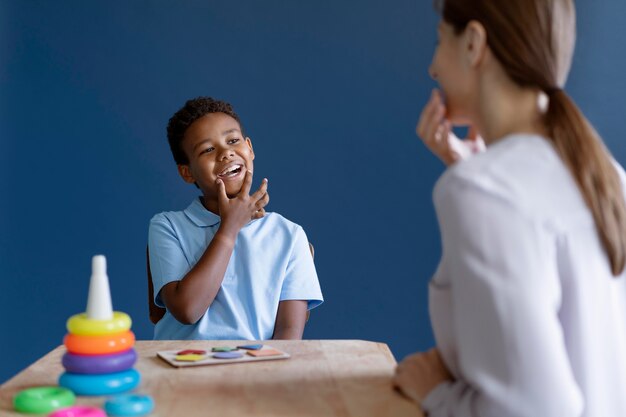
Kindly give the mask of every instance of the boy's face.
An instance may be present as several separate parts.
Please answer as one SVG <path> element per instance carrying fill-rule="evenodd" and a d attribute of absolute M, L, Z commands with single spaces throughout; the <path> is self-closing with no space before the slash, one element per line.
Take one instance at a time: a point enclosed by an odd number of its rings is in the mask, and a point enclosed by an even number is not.
<path fill-rule="evenodd" d="M 217 198 L 219 189 L 216 180 L 221 179 L 225 186 L 227 195 L 231 198 L 238 194 L 242 187 L 245 176 L 246 170 L 253 171 L 253 164 L 254 154 L 250 139 L 243 137 L 239 123 L 233 118 L 224 113 L 210 113 L 194 121 L 186 131 L 182 143 L 182 147 L 189 161 L 188 165 L 179 165 L 178 169 L 181 176 L 187 183 L 196 183 L 203 193 L 206 203 L 217 202 Z"/>

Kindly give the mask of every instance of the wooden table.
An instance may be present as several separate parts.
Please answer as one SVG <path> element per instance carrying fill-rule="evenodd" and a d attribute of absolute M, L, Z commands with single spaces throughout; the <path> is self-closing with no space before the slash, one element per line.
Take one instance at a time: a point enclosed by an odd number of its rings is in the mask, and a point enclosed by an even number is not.
<path fill-rule="evenodd" d="M 141 373 L 142 381 L 136 392 L 151 395 L 155 401 L 154 417 L 235 416 L 356 416 L 360 417 L 375 416 L 422 416 L 418 407 L 393 390 L 391 380 L 396 363 L 386 344 L 354 340 L 321 340 L 317 341 L 270 341 L 266 343 L 291 354 L 291 359 L 247 363 L 175 368 L 156 356 L 156 351 L 186 349 L 209 349 L 215 346 L 231 346 L 243 343 L 239 341 L 137 341 L 135 348 L 140 356 L 135 368 Z M 20 390 L 34 386 L 57 385 L 58 376 L 62 373 L 61 358 L 66 349 L 59 346 L 0 387 L 0 416 L 26 416 L 13 411 L 12 398 Z M 78 397 L 77 403 L 102 406 L 104 397 Z"/>

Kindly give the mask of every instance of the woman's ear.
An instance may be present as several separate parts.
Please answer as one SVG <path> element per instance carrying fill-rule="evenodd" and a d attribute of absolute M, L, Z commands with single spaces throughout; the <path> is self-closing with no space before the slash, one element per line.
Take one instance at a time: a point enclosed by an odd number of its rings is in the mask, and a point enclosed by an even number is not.
<path fill-rule="evenodd" d="M 463 38 L 464 36 L 464 45 L 463 45 L 465 56 L 470 67 L 476 67 L 481 64 L 488 48 L 486 31 L 483 25 L 479 21 L 472 20 L 467 25 L 464 31 Z"/>
<path fill-rule="evenodd" d="M 192 175 L 191 172 L 189 165 L 177 165 L 178 170 L 179 174 L 184 181 L 188 183 L 195 183 L 195 180 Z"/>

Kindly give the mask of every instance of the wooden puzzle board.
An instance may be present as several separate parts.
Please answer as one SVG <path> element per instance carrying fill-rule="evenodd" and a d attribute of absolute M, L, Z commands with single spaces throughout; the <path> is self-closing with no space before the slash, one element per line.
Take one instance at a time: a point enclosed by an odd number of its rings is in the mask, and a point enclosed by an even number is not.
<path fill-rule="evenodd" d="M 235 363 L 252 362 L 285 359 L 291 358 L 289 354 L 285 352 L 268 345 L 264 345 L 260 350 L 275 350 L 279 352 L 279 355 L 269 356 L 263 356 L 255 357 L 248 354 L 249 350 L 243 349 L 238 349 L 233 351 L 243 353 L 243 356 L 239 358 L 229 359 L 223 359 L 213 358 L 212 355 L 218 352 L 212 352 L 210 349 L 206 351 L 206 357 L 196 361 L 179 361 L 175 359 L 178 354 L 182 349 L 176 350 L 158 351 L 156 355 L 174 367 L 187 367 L 209 365 L 214 365 Z"/>

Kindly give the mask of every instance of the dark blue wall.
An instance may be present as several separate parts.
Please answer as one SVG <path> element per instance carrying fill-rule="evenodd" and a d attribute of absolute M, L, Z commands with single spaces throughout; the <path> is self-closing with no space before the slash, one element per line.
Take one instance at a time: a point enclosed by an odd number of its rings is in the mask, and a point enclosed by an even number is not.
<path fill-rule="evenodd" d="M 0 383 L 61 343 L 67 317 L 85 309 L 91 256 L 100 253 L 107 255 L 114 308 L 131 314 L 138 339 L 152 338 L 146 303 L 145 252 L 148 220 L 158 211 L 184 209 L 197 191 L 179 179 L 166 142 L 165 125 L 172 113 L 189 97 L 211 95 L 234 103 L 255 146 L 257 176 L 270 178 L 271 209 L 303 225 L 316 249 L 316 262 L 326 302 L 314 312 L 304 335 L 308 338 L 366 339 L 387 342 L 398 358 L 433 344 L 427 313 L 426 284 L 439 259 L 439 236 L 431 200 L 432 185 L 443 169 L 414 136 L 414 125 L 433 84 L 426 73 L 435 42 L 436 16 L 429 1 L 397 0 L 392 2 L 319 0 L 312 2 L 288 1 L 148 1 L 114 2 L 108 1 L 0 1 L 0 282 Z M 626 106 L 625 2 L 621 0 L 579 2 L 579 43 L 568 88 L 621 162 L 626 162 L 622 128 Z"/>

